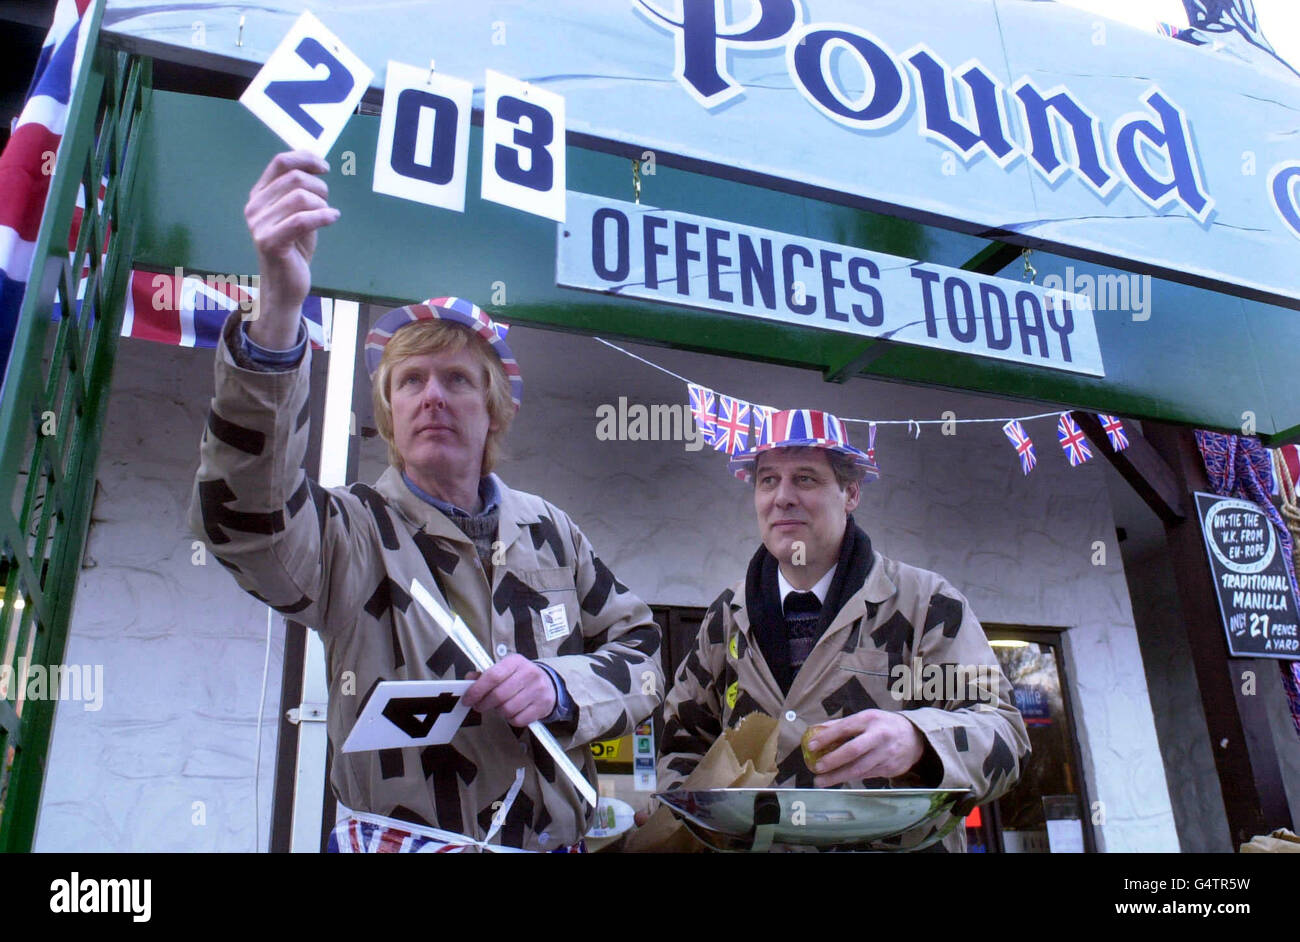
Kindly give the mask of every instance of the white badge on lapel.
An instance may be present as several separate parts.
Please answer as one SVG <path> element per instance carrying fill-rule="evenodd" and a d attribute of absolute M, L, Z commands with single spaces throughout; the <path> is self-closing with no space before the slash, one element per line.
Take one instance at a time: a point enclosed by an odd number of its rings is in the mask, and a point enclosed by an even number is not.
<path fill-rule="evenodd" d="M 551 641 L 566 637 L 569 633 L 569 627 L 564 603 L 558 603 L 544 609 L 540 612 L 546 640 Z"/>

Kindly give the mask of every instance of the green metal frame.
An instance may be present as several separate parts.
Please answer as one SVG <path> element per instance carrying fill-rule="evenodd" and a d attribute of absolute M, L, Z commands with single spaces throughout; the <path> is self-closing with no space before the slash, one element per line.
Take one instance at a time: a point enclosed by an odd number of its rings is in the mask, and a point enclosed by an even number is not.
<path fill-rule="evenodd" d="M 0 851 L 31 850 L 58 692 L 47 685 L 45 697 L 26 700 L 19 658 L 48 669 L 62 662 L 91 510 L 103 422 L 122 320 L 134 236 L 131 201 L 139 148 L 132 146 L 149 105 L 152 62 L 102 47 L 97 41 L 103 4 L 96 4 L 83 27 L 90 31 L 82 64 L 73 86 L 68 117 L 34 253 L 30 286 L 24 299 L 0 405 L 0 485 L 10 497 L 0 508 L 0 572 L 5 592 L 0 614 L 0 664 L 11 667 L 10 684 L 0 700 Z M 87 194 L 75 250 L 70 258 L 67 249 L 79 190 Z M 51 319 L 56 298 L 65 316 Z M 101 206 L 95 201 L 102 182 L 106 183 Z"/>

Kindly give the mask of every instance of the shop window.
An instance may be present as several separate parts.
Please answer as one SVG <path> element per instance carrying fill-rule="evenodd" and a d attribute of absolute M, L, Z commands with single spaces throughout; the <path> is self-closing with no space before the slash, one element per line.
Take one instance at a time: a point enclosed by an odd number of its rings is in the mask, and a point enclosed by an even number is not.
<path fill-rule="evenodd" d="M 1052 852 L 1094 852 L 1096 848 L 1071 705 L 1059 631 L 984 624 L 984 628 L 1002 669 L 1014 686 L 1017 703 L 1026 725 L 1032 749 L 1016 786 L 1001 798 L 979 808 L 966 821 L 969 851 L 975 852 L 1043 853 Z"/>

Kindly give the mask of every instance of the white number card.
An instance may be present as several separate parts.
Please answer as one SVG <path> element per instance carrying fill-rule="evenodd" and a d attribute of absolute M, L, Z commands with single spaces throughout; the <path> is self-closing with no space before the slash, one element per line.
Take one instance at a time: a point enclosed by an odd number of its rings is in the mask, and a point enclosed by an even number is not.
<path fill-rule="evenodd" d="M 468 81 L 434 73 L 427 69 L 390 61 L 387 68 L 384 99 L 377 144 L 373 190 L 385 194 L 459 212 L 464 211 L 473 84 Z"/>
<path fill-rule="evenodd" d="M 481 194 L 482 198 L 561 222 L 565 219 L 566 189 L 565 110 L 562 96 L 491 70 L 486 70 L 484 102 L 483 149 Z"/>
<path fill-rule="evenodd" d="M 336 140 L 373 78 L 373 72 L 310 12 L 303 12 L 240 98 L 240 102 L 293 148 L 306 150 L 324 158 Z"/>

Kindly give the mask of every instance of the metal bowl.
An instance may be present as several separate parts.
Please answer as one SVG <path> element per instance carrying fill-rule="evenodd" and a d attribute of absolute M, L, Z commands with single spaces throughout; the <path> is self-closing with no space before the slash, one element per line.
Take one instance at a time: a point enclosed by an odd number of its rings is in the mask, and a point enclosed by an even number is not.
<path fill-rule="evenodd" d="M 698 839 L 718 851 L 765 851 L 774 843 L 825 848 L 898 850 L 872 844 L 942 818 L 970 790 L 913 788 L 887 789 L 725 788 L 654 793 L 653 797 L 672 810 Z M 938 841 L 950 828 L 931 835 L 913 851 Z"/>

